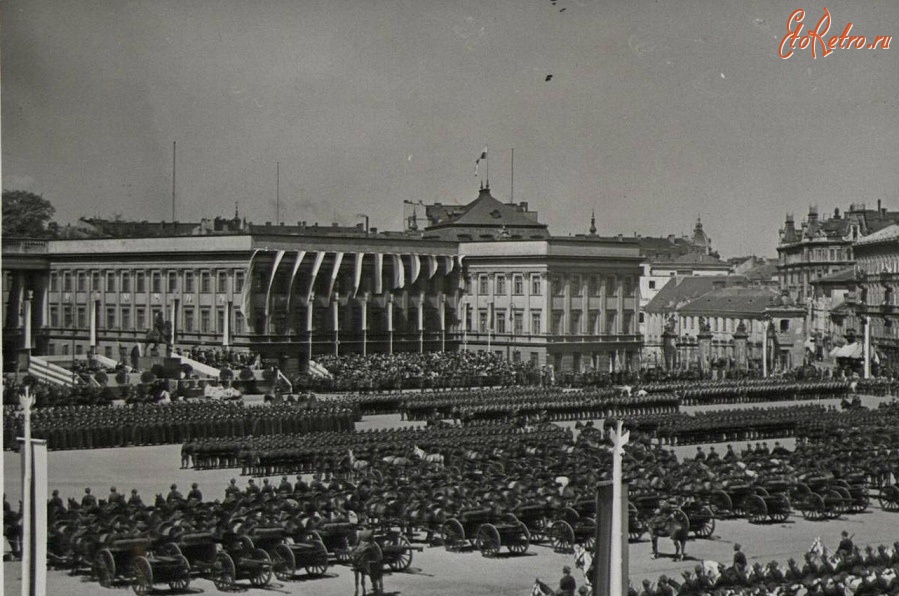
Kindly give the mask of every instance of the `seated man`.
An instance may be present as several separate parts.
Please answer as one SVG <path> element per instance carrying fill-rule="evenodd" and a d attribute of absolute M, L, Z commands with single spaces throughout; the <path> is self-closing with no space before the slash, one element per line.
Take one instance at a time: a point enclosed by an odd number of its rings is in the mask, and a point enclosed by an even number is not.
<path fill-rule="evenodd" d="M 556 596 L 575 596 L 576 587 L 576 582 L 573 576 L 571 576 L 571 568 L 567 565 L 563 567 L 563 575 L 560 580 L 559 589 L 555 592 Z"/>

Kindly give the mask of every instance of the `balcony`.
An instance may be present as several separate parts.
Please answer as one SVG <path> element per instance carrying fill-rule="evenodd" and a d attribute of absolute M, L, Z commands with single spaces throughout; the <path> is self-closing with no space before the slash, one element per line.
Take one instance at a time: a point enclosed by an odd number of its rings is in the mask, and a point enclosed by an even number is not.
<path fill-rule="evenodd" d="M 47 254 L 48 250 L 48 242 L 45 240 L 11 240 L 2 242 L 2 252 L 4 255 L 13 254 Z"/>

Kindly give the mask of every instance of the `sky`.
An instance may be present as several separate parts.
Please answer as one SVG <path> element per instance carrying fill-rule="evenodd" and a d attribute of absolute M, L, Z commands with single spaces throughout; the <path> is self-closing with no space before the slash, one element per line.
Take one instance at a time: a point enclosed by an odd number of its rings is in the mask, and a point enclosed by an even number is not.
<path fill-rule="evenodd" d="M 205 1 L 191 0 L 8 0 L 0 15 L 0 114 L 3 188 L 40 193 L 57 208 L 56 221 L 70 223 L 85 215 L 140 220 L 172 220 L 172 142 L 176 142 L 176 219 L 183 222 L 239 212 L 255 223 L 276 220 L 278 196 L 282 221 L 356 224 L 364 213 L 378 229 L 402 229 L 405 200 L 465 204 L 474 199 L 488 169 L 474 162 L 487 145 L 490 187 L 499 200 L 527 201 L 555 235 L 586 233 L 594 209 L 600 235 L 689 234 L 698 216 L 721 256 L 773 255 L 787 212 L 801 220 L 814 203 L 824 215 L 858 202 L 899 209 L 899 40 L 888 49 L 836 49 L 827 57 L 798 48 L 788 60 L 778 57 L 791 13 L 805 9 L 804 33 L 815 27 L 828 8 L 836 35 L 851 22 L 853 35 L 899 35 L 899 1 L 887 0 L 368 0 Z"/>

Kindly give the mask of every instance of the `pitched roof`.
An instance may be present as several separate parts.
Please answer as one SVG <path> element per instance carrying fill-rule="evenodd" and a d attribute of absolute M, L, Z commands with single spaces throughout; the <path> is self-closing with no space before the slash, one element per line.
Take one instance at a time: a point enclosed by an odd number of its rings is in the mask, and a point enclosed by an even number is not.
<path fill-rule="evenodd" d="M 478 197 L 472 202 L 466 206 L 462 213 L 448 220 L 427 228 L 427 230 L 434 230 L 449 227 L 498 228 L 531 228 L 541 230 L 546 230 L 548 225 L 538 222 L 522 212 L 518 205 L 500 202 L 490 194 L 490 190 L 487 186 L 481 190 Z"/>
<path fill-rule="evenodd" d="M 732 287 L 723 288 L 710 292 L 691 301 L 679 309 L 679 313 L 687 315 L 722 314 L 747 314 L 756 313 L 760 315 L 774 302 L 780 297 L 779 292 L 773 288 L 765 287 Z"/>
<path fill-rule="evenodd" d="M 747 278 L 740 276 L 672 276 L 670 280 L 663 286 L 652 300 L 644 308 L 645 312 L 655 313 L 668 312 L 698 297 L 706 294 L 716 289 L 737 283 L 745 283 Z"/>
<path fill-rule="evenodd" d="M 835 284 L 839 285 L 855 281 L 855 267 L 848 267 L 836 271 L 828 275 L 823 276 L 810 281 L 810 283 L 814 285 L 823 284 Z"/>
<path fill-rule="evenodd" d="M 895 224 L 892 224 L 868 235 L 860 239 L 855 243 L 858 245 L 872 244 L 882 242 L 886 242 L 899 239 L 899 225 Z"/>

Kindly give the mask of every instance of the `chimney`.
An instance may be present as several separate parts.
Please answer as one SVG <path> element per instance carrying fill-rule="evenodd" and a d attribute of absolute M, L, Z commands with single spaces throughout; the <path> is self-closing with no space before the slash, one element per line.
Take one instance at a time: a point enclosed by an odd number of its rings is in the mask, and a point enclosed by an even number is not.
<path fill-rule="evenodd" d="M 881 199 L 878 199 L 877 204 L 877 209 L 878 213 L 883 213 L 882 205 L 880 204 L 882 203 Z"/>
<path fill-rule="evenodd" d="M 378 232 L 378 228 L 376 227 L 370 227 L 370 232 L 372 235 L 376 235 Z"/>

